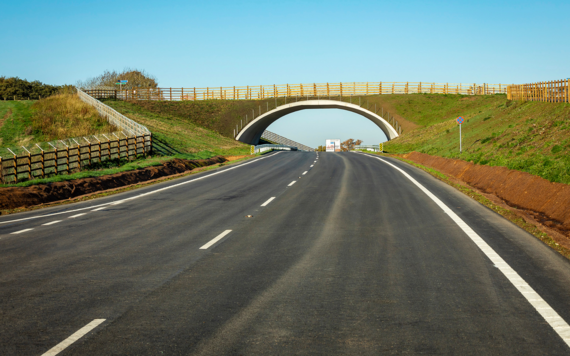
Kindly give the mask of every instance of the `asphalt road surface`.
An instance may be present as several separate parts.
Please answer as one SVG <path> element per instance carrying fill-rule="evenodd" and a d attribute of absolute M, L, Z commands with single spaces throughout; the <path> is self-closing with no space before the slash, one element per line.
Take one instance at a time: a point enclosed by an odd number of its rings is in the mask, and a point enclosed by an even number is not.
<path fill-rule="evenodd" d="M 0 355 L 268 355 L 339 354 L 570 355 L 570 263 L 546 245 L 480 204 L 420 170 L 393 159 L 354 153 L 281 152 L 203 173 L 96 200 L 0 217 Z"/>

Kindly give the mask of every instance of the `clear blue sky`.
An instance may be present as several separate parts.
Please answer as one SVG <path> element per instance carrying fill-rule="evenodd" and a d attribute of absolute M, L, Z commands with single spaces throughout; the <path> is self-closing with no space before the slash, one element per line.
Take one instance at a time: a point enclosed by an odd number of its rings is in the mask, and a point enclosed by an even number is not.
<path fill-rule="evenodd" d="M 0 76 L 12 76 L 54 84 L 71 83 L 98 75 L 107 69 L 121 70 L 126 67 L 144 69 L 158 78 L 160 87 L 191 87 L 351 81 L 409 81 L 519 83 L 570 77 L 570 51 L 567 38 L 570 28 L 570 1 L 257 1 L 2 1 Z M 337 138 L 365 138 L 365 143 L 375 143 L 384 135 L 365 119 L 353 120 L 352 113 L 312 110 L 302 112 L 277 122 L 270 128 L 278 133 L 313 146 L 320 144 L 321 138 L 313 140 L 305 133 L 319 131 L 328 116 L 336 129 L 329 132 Z M 373 127 L 378 135 L 364 137 Z"/>

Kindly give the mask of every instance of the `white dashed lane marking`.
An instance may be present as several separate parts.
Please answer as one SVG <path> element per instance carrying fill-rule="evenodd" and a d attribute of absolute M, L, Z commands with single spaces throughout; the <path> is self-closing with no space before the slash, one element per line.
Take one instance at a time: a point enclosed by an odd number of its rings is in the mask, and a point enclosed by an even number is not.
<path fill-rule="evenodd" d="M 80 214 L 75 215 L 68 217 L 70 218 L 74 218 L 79 217 L 85 215 L 86 215 L 86 213 L 82 213 Z"/>
<path fill-rule="evenodd" d="M 47 226 L 55 224 L 61 222 L 61 220 L 56 220 L 58 221 L 54 221 L 47 223 L 41 225 L 43 226 Z"/>
<path fill-rule="evenodd" d="M 27 229 L 21 230 L 16 232 L 10 233 L 13 234 L 19 234 L 33 230 L 34 230 L 33 228 L 29 228 Z"/>
<path fill-rule="evenodd" d="M 261 205 L 263 207 L 268 205 L 271 201 L 275 199 L 275 197 L 272 197 L 269 199 Z"/>
<path fill-rule="evenodd" d="M 306 172 L 302 173 L 302 175 L 304 175 L 309 171 L 304 171 Z"/>
<path fill-rule="evenodd" d="M 297 181 L 293 181 L 287 186 L 291 186 L 295 184 L 296 182 Z"/>
<path fill-rule="evenodd" d="M 210 241 L 206 244 L 199 248 L 202 249 L 207 249 L 220 240 L 231 232 L 233 230 L 225 230 L 224 232 L 220 234 L 216 237 Z"/>
<path fill-rule="evenodd" d="M 55 356 L 85 335 L 86 334 L 105 321 L 107 319 L 95 319 L 85 326 L 51 349 L 46 352 L 41 356 Z"/>

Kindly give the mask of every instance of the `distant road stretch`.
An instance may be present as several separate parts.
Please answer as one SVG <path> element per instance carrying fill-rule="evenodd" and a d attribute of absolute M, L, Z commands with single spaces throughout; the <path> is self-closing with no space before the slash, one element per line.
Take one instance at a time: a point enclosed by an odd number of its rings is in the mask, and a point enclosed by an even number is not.
<path fill-rule="evenodd" d="M 394 159 L 355 153 L 280 152 L 214 170 L 91 201 L 0 217 L 0 355 L 332 355 L 423 354 L 518 355 L 527 354 L 570 355 L 570 263 L 546 245 L 480 204 L 424 172 Z"/>

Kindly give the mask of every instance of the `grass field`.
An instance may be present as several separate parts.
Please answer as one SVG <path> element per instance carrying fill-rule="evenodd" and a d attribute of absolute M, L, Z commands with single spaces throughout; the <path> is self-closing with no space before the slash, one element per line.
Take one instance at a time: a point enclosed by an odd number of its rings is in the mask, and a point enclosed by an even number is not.
<path fill-rule="evenodd" d="M 498 95 L 475 97 L 465 97 L 454 95 L 408 95 L 407 103 L 403 98 L 391 98 L 398 113 L 418 127 L 406 132 L 401 137 L 386 143 L 383 148 L 390 153 L 404 153 L 414 151 L 451 158 L 458 158 L 480 164 L 501 166 L 534 174 L 554 182 L 570 184 L 570 104 L 507 101 L 505 95 Z M 465 122 L 462 126 L 463 152 L 459 153 L 459 128 L 455 121 L 457 116 L 464 116 Z"/>

